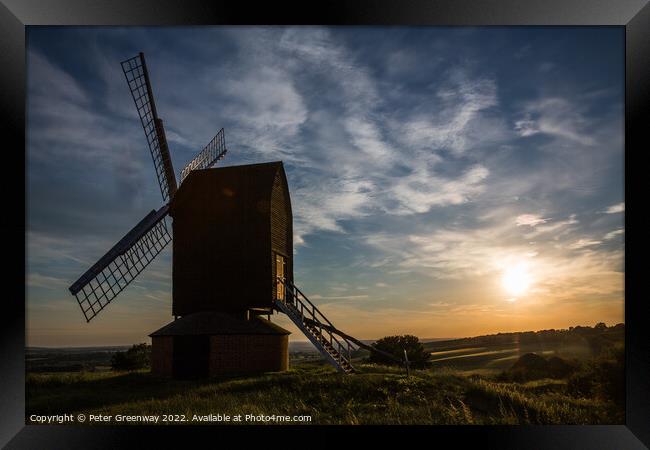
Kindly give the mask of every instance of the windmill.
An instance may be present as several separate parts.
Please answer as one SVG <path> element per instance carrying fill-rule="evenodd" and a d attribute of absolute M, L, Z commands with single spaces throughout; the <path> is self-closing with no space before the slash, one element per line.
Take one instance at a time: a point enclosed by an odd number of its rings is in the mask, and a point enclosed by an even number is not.
<path fill-rule="evenodd" d="M 372 351 L 376 349 L 338 330 L 293 282 L 293 245 L 291 204 L 286 176 L 281 162 L 212 168 L 227 153 L 223 127 L 216 135 L 181 172 L 181 186 L 177 185 L 162 120 L 158 117 L 144 55 L 140 53 L 121 64 L 144 131 L 163 199 L 164 205 L 148 214 L 77 280 L 69 287 L 88 323 L 137 277 L 172 240 L 167 223 L 167 215 L 172 217 L 173 250 L 172 311 L 175 321 L 152 333 L 152 371 L 158 374 L 179 377 L 204 376 L 227 372 L 286 370 L 288 366 L 288 331 L 270 322 L 270 315 L 278 311 L 286 314 L 335 368 L 344 373 L 353 373 L 352 352 L 361 347 Z"/>

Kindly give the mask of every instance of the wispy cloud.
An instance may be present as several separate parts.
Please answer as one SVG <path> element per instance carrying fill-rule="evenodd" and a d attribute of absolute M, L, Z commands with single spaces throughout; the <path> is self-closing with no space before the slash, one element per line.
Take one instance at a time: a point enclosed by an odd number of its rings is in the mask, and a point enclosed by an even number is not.
<path fill-rule="evenodd" d="M 435 92 L 431 97 L 426 99 L 435 108 L 427 108 L 421 112 L 417 112 L 401 125 L 401 132 L 402 140 L 409 145 L 433 151 L 440 149 L 447 149 L 456 154 L 461 154 L 481 142 L 494 136 L 494 131 L 499 132 L 498 127 L 483 129 L 484 122 L 480 122 L 481 112 L 498 105 L 496 83 L 491 79 L 487 78 L 473 77 L 461 68 L 451 71 L 448 78 Z"/>
<path fill-rule="evenodd" d="M 537 225 L 545 223 L 549 220 L 544 218 L 539 215 L 531 214 L 524 214 L 517 216 L 515 222 L 517 226 L 529 226 L 534 227 Z"/>
<path fill-rule="evenodd" d="M 68 280 L 63 279 L 51 276 L 42 275 L 38 273 L 33 273 L 28 274 L 26 281 L 27 286 L 34 287 L 50 289 L 54 289 L 68 286 Z"/>
<path fill-rule="evenodd" d="M 624 230 L 622 229 L 618 229 L 607 233 L 604 237 L 603 239 L 608 240 L 613 239 L 616 237 L 624 234 Z"/>
<path fill-rule="evenodd" d="M 604 213 L 609 214 L 613 214 L 620 213 L 625 211 L 625 204 L 626 203 L 623 202 L 610 206 L 603 211 Z"/>
<path fill-rule="evenodd" d="M 551 222 L 550 219 L 545 219 L 544 225 L 539 225 L 534 227 L 534 230 L 524 235 L 528 239 L 535 238 L 543 234 L 547 234 L 554 233 L 554 237 L 557 238 L 569 231 L 570 231 L 570 226 L 575 225 L 579 223 L 575 214 L 571 214 L 568 219 Z"/>
<path fill-rule="evenodd" d="M 243 78 L 225 80 L 221 80 L 216 88 L 227 93 L 228 105 L 228 113 L 232 119 L 241 123 L 253 138 L 247 143 L 252 147 L 272 157 L 286 156 L 286 149 L 282 149 L 282 144 L 295 135 L 307 117 L 307 110 L 302 97 L 297 91 L 288 72 L 277 67 L 265 66 L 260 70 L 245 74 Z"/>
<path fill-rule="evenodd" d="M 590 239 L 585 239 L 583 238 L 573 243 L 568 246 L 570 249 L 582 249 L 588 247 L 600 245 L 603 242 L 601 241 Z"/>
<path fill-rule="evenodd" d="M 422 168 L 415 169 L 411 175 L 402 178 L 396 183 L 393 193 L 401 205 L 394 211 L 399 214 L 420 213 L 426 212 L 435 206 L 459 205 L 468 201 L 474 196 L 484 191 L 485 187 L 482 182 L 488 177 L 489 173 L 488 169 L 479 165 L 470 168 L 458 178 L 446 178 L 442 176 L 438 176 Z"/>
<path fill-rule="evenodd" d="M 324 296 L 317 294 L 311 296 L 312 299 L 325 300 L 347 300 L 364 299 L 370 297 L 367 295 L 355 295 L 333 296 Z"/>
<path fill-rule="evenodd" d="M 528 103 L 525 107 L 524 118 L 515 122 L 515 128 L 521 136 L 526 137 L 541 133 L 573 141 L 582 145 L 593 145 L 595 142 L 588 128 L 589 120 L 585 117 L 583 109 L 580 105 L 565 98 L 553 97 L 548 97 Z"/>

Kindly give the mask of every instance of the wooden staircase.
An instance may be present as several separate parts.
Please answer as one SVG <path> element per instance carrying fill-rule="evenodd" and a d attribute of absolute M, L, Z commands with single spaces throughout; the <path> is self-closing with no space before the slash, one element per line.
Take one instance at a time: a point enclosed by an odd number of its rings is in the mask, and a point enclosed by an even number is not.
<path fill-rule="evenodd" d="M 285 286 L 285 292 L 284 299 L 275 301 L 275 308 L 286 314 L 307 337 L 326 359 L 331 364 L 340 372 L 348 374 L 353 373 L 355 370 L 351 362 L 351 352 L 360 346 L 357 340 L 336 329 L 332 324 L 302 292 L 289 281 L 281 280 Z"/>

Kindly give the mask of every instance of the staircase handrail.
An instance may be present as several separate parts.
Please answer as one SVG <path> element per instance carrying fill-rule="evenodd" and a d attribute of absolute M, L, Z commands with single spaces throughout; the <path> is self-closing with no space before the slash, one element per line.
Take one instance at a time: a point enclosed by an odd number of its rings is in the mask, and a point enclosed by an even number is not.
<path fill-rule="evenodd" d="M 397 363 L 406 367 L 407 362 L 375 347 L 364 343 L 357 339 L 337 329 L 309 299 L 301 290 L 288 280 L 277 277 L 285 286 L 285 298 L 280 300 L 286 302 L 286 294 L 290 293 L 296 302 L 296 309 L 302 315 L 301 320 L 306 324 L 317 327 L 321 330 L 321 335 L 323 339 L 328 340 L 326 336 L 322 334 L 322 330 L 326 330 L 329 336 L 330 346 L 335 341 L 338 348 L 336 349 L 340 356 L 344 359 L 351 365 L 351 359 L 350 348 L 354 346 L 379 354 Z M 311 308 L 305 308 L 313 318 L 306 317 L 304 313 L 305 310 L 304 305 L 305 301 Z M 334 334 L 339 335 L 347 345 L 347 348 L 344 347 Z M 348 358 L 343 355 L 342 349 L 347 350 Z M 302 308 L 299 311 L 297 307 L 298 302 Z M 322 317 L 325 323 L 320 320 L 318 316 Z"/>
<path fill-rule="evenodd" d="M 371 345 L 366 344 L 359 340 L 331 326 L 330 332 L 337 334 L 342 337 L 347 341 L 350 341 L 358 347 L 366 349 L 366 350 L 380 354 L 399 364 L 404 364 L 404 360 L 400 359 L 389 353 L 381 350 Z M 323 328 L 330 328 L 325 325 L 323 325 Z M 306 319 L 307 321 L 312 320 L 310 319 Z"/>
<path fill-rule="evenodd" d="M 315 317 L 317 312 L 321 316 L 328 325 L 334 328 L 333 324 L 325 317 L 322 313 L 308 298 L 301 290 L 288 280 L 284 280 L 280 279 L 285 285 L 290 288 L 290 290 L 294 291 L 300 295 L 312 308 L 312 313 Z"/>

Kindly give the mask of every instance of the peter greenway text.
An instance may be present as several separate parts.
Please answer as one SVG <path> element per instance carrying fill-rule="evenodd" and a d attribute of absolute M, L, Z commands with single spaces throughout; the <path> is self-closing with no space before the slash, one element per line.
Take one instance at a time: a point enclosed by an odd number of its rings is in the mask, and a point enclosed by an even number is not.
<path fill-rule="evenodd" d="M 185 422 L 194 423 L 280 423 L 311 422 L 313 418 L 309 415 L 288 415 L 266 414 L 238 414 L 232 415 L 215 413 L 217 414 L 198 415 L 196 414 L 191 415 L 177 414 L 130 415 L 78 414 L 42 415 L 33 414 L 29 416 L 29 423 L 46 424 L 93 423 L 135 423 L 144 424 L 151 423 L 155 424 L 162 423 L 181 423 Z"/>

